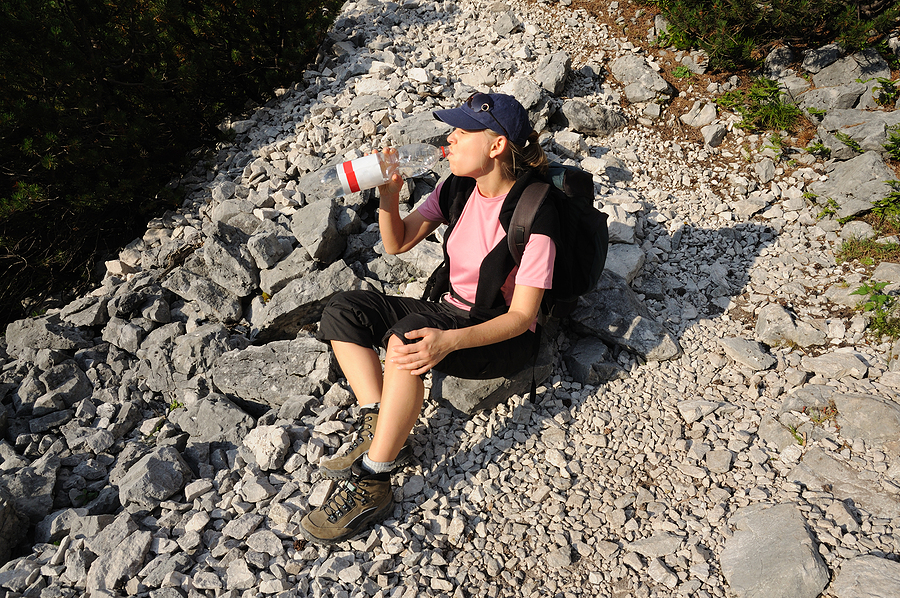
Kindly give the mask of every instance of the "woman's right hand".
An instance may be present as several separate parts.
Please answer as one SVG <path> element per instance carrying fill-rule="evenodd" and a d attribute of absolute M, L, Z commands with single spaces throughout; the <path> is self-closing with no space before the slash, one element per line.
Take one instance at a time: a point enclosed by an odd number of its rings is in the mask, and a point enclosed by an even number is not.
<path fill-rule="evenodd" d="M 381 201 L 380 209 L 390 209 L 398 206 L 399 200 L 399 194 L 403 184 L 403 179 L 399 174 L 395 172 L 389 181 L 377 187 Z M 398 153 L 396 148 L 386 148 L 381 151 L 385 157 Z M 389 204 L 385 205 L 385 200 L 388 200 Z"/>

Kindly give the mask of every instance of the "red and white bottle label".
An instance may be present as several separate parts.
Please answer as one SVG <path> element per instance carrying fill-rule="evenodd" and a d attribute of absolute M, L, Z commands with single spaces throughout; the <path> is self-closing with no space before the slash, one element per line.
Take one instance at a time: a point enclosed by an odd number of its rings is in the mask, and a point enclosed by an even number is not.
<path fill-rule="evenodd" d="M 344 163 L 338 167 L 338 175 L 342 185 L 344 194 L 356 192 L 374 187 L 383 183 L 384 179 L 378 154 L 372 154 Z"/>

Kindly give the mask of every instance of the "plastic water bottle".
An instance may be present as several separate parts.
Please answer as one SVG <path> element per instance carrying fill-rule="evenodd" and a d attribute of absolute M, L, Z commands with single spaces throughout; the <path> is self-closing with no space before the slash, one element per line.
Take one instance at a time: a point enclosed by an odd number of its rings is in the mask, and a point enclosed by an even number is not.
<path fill-rule="evenodd" d="M 446 148 L 421 143 L 407 145 L 397 148 L 397 152 L 386 156 L 381 152 L 371 154 L 340 164 L 327 167 L 303 177 L 301 181 L 301 190 L 305 193 L 313 193 L 322 197 L 336 197 L 376 187 L 389 181 L 395 172 L 405 178 L 417 176 L 428 172 L 439 159 L 447 155 Z"/>

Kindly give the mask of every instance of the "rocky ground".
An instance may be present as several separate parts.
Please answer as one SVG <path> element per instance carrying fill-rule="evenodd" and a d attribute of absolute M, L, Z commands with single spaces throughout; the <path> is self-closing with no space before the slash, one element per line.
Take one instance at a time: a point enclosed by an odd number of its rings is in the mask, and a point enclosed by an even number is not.
<path fill-rule="evenodd" d="M 785 139 L 787 150 L 734 127 L 738 116 L 716 109 L 710 99 L 746 81 L 705 75 L 702 54 L 644 48 L 619 34 L 621 25 L 646 21 L 613 1 L 603 22 L 569 5 L 474 2 L 348 3 L 317 63 L 296 85 L 246 119 L 225 124 L 236 136 L 181 180 L 188 198 L 112 261 L 102 287 L 59 311 L 9 326 L 2 349 L 0 477 L 0 594 L 7 596 L 291 597 L 532 596 L 740 596 L 849 598 L 900 594 L 900 344 L 871 336 L 850 292 L 870 279 L 887 281 L 896 293 L 900 264 L 835 264 L 841 239 L 875 234 L 867 223 L 837 220 L 865 212 L 896 175 L 880 153 L 896 112 L 874 108 L 872 77 L 891 75 L 890 67 L 871 53 L 846 56 L 827 48 L 794 58 L 772 54 L 766 68 L 804 104 L 826 111 L 814 134 L 832 152 L 829 161 L 805 151 L 808 139 Z M 297 533 L 299 519 L 333 489 L 316 475 L 315 463 L 338 448 L 353 419 L 352 401 L 326 348 L 310 336 L 323 300 L 337 289 L 370 287 L 414 294 L 436 260 L 435 242 L 402 260 L 380 255 L 367 193 L 333 202 L 314 197 L 301 177 L 335 158 L 354 157 L 389 142 L 438 141 L 443 134 L 429 110 L 455 105 L 475 89 L 512 91 L 532 109 L 548 152 L 594 173 L 598 198 L 610 216 L 612 244 L 606 277 L 569 323 L 548 339 L 552 352 L 535 403 L 513 385 L 479 386 L 454 395 L 445 381 L 434 379 L 432 395 L 414 432 L 415 464 L 395 477 L 397 506 L 392 517 L 352 542 L 331 548 L 305 544 Z M 675 88 L 664 77 L 678 64 L 695 73 Z M 427 177 L 407 187 L 412 203 L 435 182 Z M 465 415 L 481 400 L 501 402 L 491 410 Z"/>

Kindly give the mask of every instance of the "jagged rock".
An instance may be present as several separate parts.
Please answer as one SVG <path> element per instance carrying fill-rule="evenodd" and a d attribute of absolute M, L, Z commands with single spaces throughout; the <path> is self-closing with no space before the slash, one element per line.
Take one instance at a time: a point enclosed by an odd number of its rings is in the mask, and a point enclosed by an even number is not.
<path fill-rule="evenodd" d="M 804 109 L 813 108 L 824 110 L 829 113 L 835 110 L 851 109 L 855 106 L 859 99 L 868 89 L 864 83 L 853 82 L 848 84 L 831 87 L 819 88 L 807 91 L 799 96 L 798 106 Z"/>
<path fill-rule="evenodd" d="M 719 408 L 720 404 L 716 402 L 696 399 L 698 400 L 694 400 L 680 401 L 677 406 L 679 412 L 687 424 L 691 424 L 714 412 Z"/>
<path fill-rule="evenodd" d="M 614 156 L 608 155 L 601 158 L 595 158 L 591 156 L 585 157 L 581 163 L 581 167 L 592 174 L 605 175 L 612 183 L 632 180 L 633 176 L 632 172 L 627 167 L 625 162 Z"/>
<path fill-rule="evenodd" d="M 623 113 L 600 106 L 592 107 L 579 100 L 568 100 L 563 103 L 561 113 L 564 118 L 564 126 L 568 126 L 572 130 L 579 133 L 595 136 L 606 136 L 612 134 L 627 124 L 627 118 Z"/>
<path fill-rule="evenodd" d="M 544 57 L 534 73 L 534 79 L 538 85 L 554 96 L 560 95 L 565 87 L 565 83 L 571 63 L 570 57 L 564 52 L 556 52 L 552 54 Z"/>
<path fill-rule="evenodd" d="M 292 231 L 298 241 L 313 259 L 324 264 L 330 264 L 338 258 L 346 247 L 346 235 L 341 233 L 338 227 L 338 222 L 342 208 L 334 199 L 324 199 L 312 203 L 300 209 L 292 218 Z"/>
<path fill-rule="evenodd" d="M 33 522 L 37 522 L 44 518 L 52 509 L 54 497 L 53 493 L 60 465 L 60 458 L 52 453 L 48 453 L 32 463 L 11 474 L 7 473 L 0 477 L 0 489 L 7 491 L 17 512 Z"/>
<path fill-rule="evenodd" d="M 315 269 L 315 262 L 303 247 L 298 247 L 272 267 L 260 271 L 260 289 L 269 296 L 273 296 L 292 281 L 304 277 Z"/>
<path fill-rule="evenodd" d="M 861 80 L 865 81 L 880 78 L 890 78 L 890 67 L 880 55 L 876 49 L 872 48 L 855 54 L 841 58 L 822 69 L 813 75 L 813 82 L 817 88 L 830 87 L 844 84 L 850 81 Z"/>
<path fill-rule="evenodd" d="M 210 280 L 224 288 L 237 297 L 244 297 L 252 293 L 259 285 L 259 278 L 256 262 L 247 245 L 249 237 L 246 233 L 228 224 L 220 222 L 214 222 L 204 244 L 204 258 L 209 270 Z"/>
<path fill-rule="evenodd" d="M 801 367 L 807 371 L 831 379 L 841 379 L 847 376 L 851 376 L 857 379 L 861 379 L 865 377 L 869 367 L 858 353 L 846 351 L 837 351 L 814 357 L 804 356 L 801 360 Z"/>
<path fill-rule="evenodd" d="M 900 564 L 891 560 L 872 555 L 863 555 L 845 561 L 839 569 L 831 586 L 831 590 L 837 598 L 890 598 L 900 595 Z"/>
<path fill-rule="evenodd" d="M 409 251 L 393 256 L 384 256 L 387 257 L 392 257 L 401 261 L 405 264 L 411 267 L 418 276 L 428 276 L 438 267 L 443 263 L 443 251 L 441 243 L 423 241 L 418 244 Z M 387 282 L 398 283 L 403 282 L 403 280 L 398 280 L 396 274 L 396 268 L 393 268 L 386 274 L 390 275 L 380 279 Z M 380 241 L 376 249 L 380 254 L 383 250 L 383 246 Z M 369 269 L 371 271 L 372 267 L 370 262 Z"/>
<path fill-rule="evenodd" d="M 860 438 L 869 443 L 879 445 L 900 438 L 900 406 L 893 401 L 877 396 L 854 393 L 835 393 L 832 397 L 837 412 L 836 421 L 840 428 L 842 436 L 846 438 Z"/>
<path fill-rule="evenodd" d="M 479 411 L 490 409 L 514 396 L 527 393 L 533 381 L 539 385 L 549 376 L 552 371 L 558 350 L 555 342 L 550 340 L 556 337 L 553 330 L 555 323 L 548 323 L 548 329 L 543 331 L 541 347 L 535 364 L 528 363 L 519 372 L 506 378 L 496 378 L 484 380 L 464 379 L 447 375 L 437 370 L 432 370 L 432 383 L 429 396 L 433 399 L 444 399 L 457 409 L 468 414 L 473 414 Z"/>
<path fill-rule="evenodd" d="M 522 22 L 513 12 L 509 11 L 500 14 L 493 23 L 492 27 L 496 33 L 502 37 L 507 36 L 521 29 L 522 27 Z"/>
<path fill-rule="evenodd" d="M 222 354 L 235 348 L 245 347 L 248 342 L 244 339 L 240 340 L 231 336 L 227 328 L 220 324 L 206 324 L 187 334 L 182 335 L 175 338 L 171 356 L 171 360 L 174 370 L 187 378 L 191 378 L 198 373 L 208 371 Z"/>
<path fill-rule="evenodd" d="M 565 130 L 554 133 L 553 138 L 555 148 L 564 156 L 578 160 L 589 153 L 589 149 L 583 136 L 572 131 Z"/>
<path fill-rule="evenodd" d="M 522 77 L 518 77 L 509 81 L 502 86 L 500 92 L 514 96 L 527 111 L 538 105 L 542 98 L 542 88 L 536 83 L 529 78 Z"/>
<path fill-rule="evenodd" d="M 28 520 L 19 513 L 14 504 L 12 496 L 4 489 L 0 489 L 0 562 L 4 563 L 8 561 L 13 551 L 21 544 L 24 539 L 22 531 L 28 524 Z"/>
<path fill-rule="evenodd" d="M 846 146 L 843 142 L 835 139 L 832 133 L 845 135 L 857 143 L 860 149 L 865 153 L 874 152 L 880 154 L 885 151 L 883 146 L 888 138 L 888 130 L 900 124 L 900 112 L 895 111 L 889 112 L 833 109 L 828 112 L 818 127 L 817 133 L 829 147 L 839 144 Z M 868 157 L 873 161 L 872 165 L 862 160 L 856 164 L 869 169 L 876 167 L 875 155 Z M 844 172 L 851 172 L 847 166 L 841 171 L 836 166 L 834 174 L 839 175 Z M 832 151 L 831 159 L 844 160 L 848 159 L 836 154 Z M 853 157 L 860 155 L 855 150 L 851 150 Z M 875 170 L 873 176 L 880 174 L 881 170 Z M 865 183 L 865 178 L 860 180 Z"/>
<path fill-rule="evenodd" d="M 763 596 L 770 598 L 817 598 L 829 581 L 828 571 L 805 524 L 803 517 L 795 505 L 789 504 L 771 505 L 759 504 L 741 508 L 732 516 L 730 523 L 736 530 L 733 536 L 727 539 L 720 560 L 722 571 L 732 592 L 740 598 Z M 748 567 L 746 563 L 754 563 L 754 567 Z"/>
<path fill-rule="evenodd" d="M 780 305 L 775 303 L 764 306 L 759 312 L 755 331 L 757 340 L 771 347 L 786 343 L 793 343 L 801 347 L 806 347 L 822 345 L 827 341 L 826 334 L 809 323 L 795 319 L 793 315 Z"/>
<path fill-rule="evenodd" d="M 137 352 L 145 335 L 149 331 L 134 320 L 130 321 L 122 319 L 118 317 L 111 317 L 104 328 L 102 335 L 103 340 L 123 350 L 133 354 Z"/>
<path fill-rule="evenodd" d="M 254 424 L 253 419 L 244 411 L 223 395 L 214 392 L 202 398 L 191 392 L 184 392 L 176 407 L 168 416 L 168 420 L 190 435 L 191 439 L 196 442 L 206 442 L 223 445 L 228 448 L 237 448 Z"/>
<path fill-rule="evenodd" d="M 697 100 L 688 112 L 679 117 L 682 122 L 687 125 L 696 128 L 700 128 L 710 124 L 716 119 L 717 115 L 716 105 L 711 102 L 704 102 Z"/>
<path fill-rule="evenodd" d="M 431 111 L 424 111 L 390 124 L 386 130 L 386 140 L 399 146 L 412 143 L 425 143 L 437 146 L 445 145 L 447 136 L 453 130 L 450 126 L 434 118 Z"/>
<path fill-rule="evenodd" d="M 119 493 L 121 502 L 126 508 L 151 509 L 183 488 L 192 476 L 190 469 L 177 450 L 168 445 L 157 448 L 134 464 L 119 482 Z"/>
<path fill-rule="evenodd" d="M 637 219 L 633 213 L 616 204 L 609 203 L 600 210 L 608 215 L 607 225 L 610 244 L 634 244 L 636 241 L 635 231 L 637 224 Z M 607 259 L 610 266 L 614 266 L 614 260 Z"/>
<path fill-rule="evenodd" d="M 884 491 L 880 483 L 869 479 L 848 465 L 836 459 L 818 447 L 813 447 L 803 457 L 800 463 L 790 470 L 786 477 L 788 481 L 800 483 L 810 488 L 820 488 L 827 486 L 836 499 L 841 500 L 850 498 L 858 505 L 878 517 L 889 518 L 900 516 L 900 500 Z"/>
<path fill-rule="evenodd" d="M 832 43 L 821 47 L 804 51 L 803 55 L 802 68 L 811 73 L 818 73 L 823 69 L 837 61 L 844 53 L 843 49 L 836 43 Z"/>
<path fill-rule="evenodd" d="M 89 379 L 73 359 L 52 367 L 40 375 L 39 379 L 46 393 L 43 397 L 38 397 L 35 401 L 35 410 L 42 399 L 46 398 L 52 403 L 57 404 L 60 409 L 71 407 L 79 401 L 90 396 L 93 391 L 93 387 Z M 47 413 L 39 411 L 33 415 L 42 415 Z"/>
<path fill-rule="evenodd" d="M 609 349 L 605 343 L 595 338 L 586 338 L 578 341 L 572 349 L 566 353 L 565 360 L 570 373 L 574 379 L 583 384 L 597 386 L 603 381 L 627 377 L 627 372 L 614 362 Z"/>
<path fill-rule="evenodd" d="M 261 342 L 292 337 L 305 326 L 313 323 L 320 319 L 322 311 L 330 298 L 339 291 L 363 289 L 373 289 L 372 285 L 358 277 L 344 262 L 339 260 L 324 270 L 311 273 L 305 277 L 291 281 L 280 291 L 269 299 L 267 303 L 255 303 L 248 319 L 256 332 L 256 341 Z"/>
<path fill-rule="evenodd" d="M 109 316 L 107 307 L 110 299 L 107 295 L 99 297 L 91 295 L 87 295 L 72 302 L 60 311 L 60 315 L 61 319 L 70 324 L 80 327 L 102 326 L 108 321 Z"/>
<path fill-rule="evenodd" d="M 261 270 L 272 267 L 280 261 L 285 254 L 285 248 L 273 231 L 254 234 L 247 242 L 247 248 L 251 256 L 254 258 L 257 268 Z"/>
<path fill-rule="evenodd" d="M 238 297 L 223 287 L 208 279 L 192 272 L 182 267 L 176 267 L 163 282 L 163 287 L 188 301 L 195 301 L 204 313 L 224 323 L 236 322 L 242 315 L 241 304 Z"/>
<path fill-rule="evenodd" d="M 597 289 L 583 296 L 579 301 L 579 305 L 570 317 L 574 325 L 586 333 L 598 337 L 608 343 L 615 344 L 639 354 L 647 360 L 664 361 L 680 355 L 681 349 L 675 337 L 653 318 L 645 306 L 641 303 L 622 277 L 607 270 L 602 273 Z"/>
<path fill-rule="evenodd" d="M 307 395 L 323 395 L 326 384 L 333 381 L 335 366 L 332 355 L 327 345 L 306 334 L 300 334 L 292 341 L 274 341 L 261 346 L 252 346 L 242 350 L 225 353 L 218 359 L 212 369 L 212 379 L 216 387 L 224 393 L 237 397 L 241 400 L 279 408 L 289 397 Z"/>
<path fill-rule="evenodd" d="M 277 426 L 257 426 L 244 438 L 243 443 L 253 454 L 257 464 L 264 471 L 279 469 L 284 464 L 284 460 L 291 443 L 290 438 L 284 428 Z"/>
<path fill-rule="evenodd" d="M 750 368 L 755 371 L 767 370 L 775 365 L 776 359 L 764 351 L 763 347 L 759 343 L 740 338 L 726 338 L 719 341 L 724 350 L 727 355 L 737 362 Z"/>
<path fill-rule="evenodd" d="M 654 100 L 658 98 L 671 96 L 673 92 L 672 86 L 667 82 L 648 64 L 644 58 L 636 54 L 628 53 L 614 60 L 610 65 L 610 69 L 614 77 L 625 87 L 624 91 L 629 101 L 637 103 Z"/>
<path fill-rule="evenodd" d="M 607 260 L 605 266 L 606 270 L 619 276 L 625 280 L 628 285 L 639 274 L 644 264 L 646 257 L 645 253 L 639 246 L 622 243 L 611 243 L 608 249 Z"/>
<path fill-rule="evenodd" d="M 701 134 L 703 137 L 705 145 L 709 147 L 718 147 L 722 142 L 727 134 L 727 128 L 724 124 L 716 122 L 708 125 L 701 128 Z"/>
<path fill-rule="evenodd" d="M 175 346 L 176 340 L 185 335 L 186 327 L 182 322 L 174 322 L 156 329 L 146 336 L 135 354 L 140 360 L 135 371 L 136 377 L 143 379 L 150 389 L 157 392 L 170 391 L 176 389 L 176 384 L 185 382 L 187 377 L 182 373 L 176 372 L 172 357 L 172 352 Z"/>
<path fill-rule="evenodd" d="M 52 349 L 65 351 L 81 349 L 91 346 L 90 334 L 70 325 L 64 324 L 58 314 L 20 320 L 11 323 L 7 326 L 5 336 L 7 344 L 6 350 L 9 355 L 18 358 L 23 358 L 41 349 Z"/>
<path fill-rule="evenodd" d="M 132 579 L 143 566 L 145 558 L 149 550 L 152 537 L 150 531 L 135 531 L 110 551 L 100 554 L 90 567 L 87 578 L 86 589 L 91 595 L 95 595 L 98 590 L 107 590 L 114 591 L 121 588 L 127 580 Z"/>

